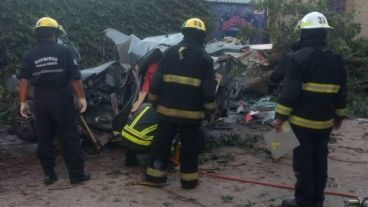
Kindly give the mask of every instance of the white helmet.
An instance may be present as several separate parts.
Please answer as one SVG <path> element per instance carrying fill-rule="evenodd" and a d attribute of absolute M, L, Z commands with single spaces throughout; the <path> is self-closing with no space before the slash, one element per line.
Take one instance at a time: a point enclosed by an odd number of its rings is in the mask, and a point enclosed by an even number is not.
<path fill-rule="evenodd" d="M 322 13 L 318 12 L 311 12 L 306 15 L 299 21 L 298 26 L 299 29 L 333 29 L 333 27 L 329 26 L 327 19 Z"/>

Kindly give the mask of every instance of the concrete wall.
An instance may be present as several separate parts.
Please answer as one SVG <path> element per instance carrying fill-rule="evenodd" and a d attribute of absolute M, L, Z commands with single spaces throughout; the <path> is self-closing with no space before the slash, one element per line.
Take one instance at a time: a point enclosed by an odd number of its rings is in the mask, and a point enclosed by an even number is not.
<path fill-rule="evenodd" d="M 368 37 L 368 0 L 346 0 L 346 10 L 349 11 L 357 11 L 356 21 L 360 23 L 362 27 L 362 30 L 361 35 L 367 37 Z"/>

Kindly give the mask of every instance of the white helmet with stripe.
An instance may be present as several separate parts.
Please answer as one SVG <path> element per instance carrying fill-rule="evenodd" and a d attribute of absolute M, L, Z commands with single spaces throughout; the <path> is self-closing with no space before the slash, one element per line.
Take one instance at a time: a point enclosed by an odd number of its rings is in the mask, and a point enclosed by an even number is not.
<path fill-rule="evenodd" d="M 303 30 L 306 29 L 334 29 L 328 23 L 327 18 L 322 13 L 318 12 L 311 12 L 306 15 L 300 20 L 298 24 L 298 28 Z"/>

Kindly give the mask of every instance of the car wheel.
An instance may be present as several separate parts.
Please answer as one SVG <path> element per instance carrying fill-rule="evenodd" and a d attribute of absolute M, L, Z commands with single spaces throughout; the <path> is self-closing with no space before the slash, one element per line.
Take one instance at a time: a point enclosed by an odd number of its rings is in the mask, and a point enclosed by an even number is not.
<path fill-rule="evenodd" d="M 32 114 L 27 118 L 22 117 L 19 113 L 18 108 L 19 110 L 19 107 L 15 107 L 12 111 L 11 120 L 11 126 L 18 138 L 19 138 L 25 141 L 35 141 L 37 140 L 36 136 L 35 127 L 35 118 Z"/>

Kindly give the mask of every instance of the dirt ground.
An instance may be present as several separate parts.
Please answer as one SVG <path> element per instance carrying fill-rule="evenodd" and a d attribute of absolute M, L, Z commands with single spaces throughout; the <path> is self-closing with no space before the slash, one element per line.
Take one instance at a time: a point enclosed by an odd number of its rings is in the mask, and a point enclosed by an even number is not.
<path fill-rule="evenodd" d="M 147 206 L 178 207 L 190 206 L 209 207 L 227 206 L 232 207 L 272 207 L 279 206 L 283 198 L 294 196 L 292 191 L 217 179 L 201 175 L 199 188 L 192 190 L 182 190 L 180 187 L 178 170 L 169 174 L 169 185 L 159 189 L 137 185 L 142 178 L 144 167 L 127 168 L 123 166 L 123 150 L 118 148 L 108 149 L 97 155 L 86 154 L 86 167 L 93 177 L 90 181 L 80 185 L 73 186 L 69 185 L 63 159 L 59 156 L 57 160 L 57 171 L 60 181 L 50 186 L 42 185 L 42 173 L 35 155 L 8 155 L 0 152 L 0 207 L 33 206 L 42 207 L 76 206 L 87 207 L 122 207 L 143 207 Z M 342 129 L 333 133 L 330 148 L 328 191 L 344 192 L 361 196 L 368 196 L 368 120 L 350 120 L 345 122 Z M 237 147 L 231 146 L 223 146 L 202 154 L 200 168 L 210 172 L 233 177 L 293 186 L 295 180 L 292 170 L 291 156 L 285 157 L 278 161 L 273 160 L 264 150 L 259 152 L 246 146 Z M 232 133 L 239 134 L 242 139 L 249 139 L 249 133 L 265 133 L 243 126 L 237 126 L 231 131 L 216 132 L 225 135 Z M 344 206 L 342 197 L 327 196 L 326 207 L 335 207 Z"/>

